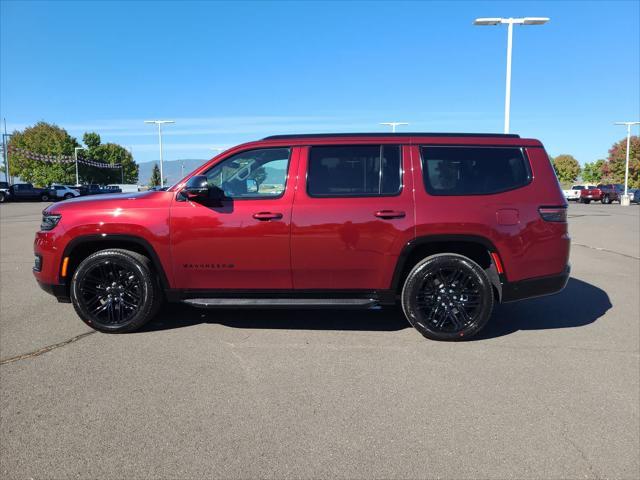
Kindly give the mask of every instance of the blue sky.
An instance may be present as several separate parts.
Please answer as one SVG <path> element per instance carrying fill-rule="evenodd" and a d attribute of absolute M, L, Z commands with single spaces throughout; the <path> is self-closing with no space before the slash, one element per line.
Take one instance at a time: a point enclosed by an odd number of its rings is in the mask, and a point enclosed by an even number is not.
<path fill-rule="evenodd" d="M 10 131 L 42 120 L 57 123 L 79 138 L 85 130 L 97 131 L 103 139 L 131 147 L 137 162 L 157 159 L 157 132 L 142 120 L 167 117 L 178 122 L 165 129 L 165 159 L 210 158 L 217 149 L 271 134 L 301 132 L 387 131 L 377 123 L 385 121 L 410 121 L 409 131 L 502 132 L 507 27 L 473 27 L 475 16 L 549 16 L 548 25 L 514 27 L 511 132 L 543 140 L 550 154 L 571 153 L 583 163 L 604 157 L 611 144 L 626 134 L 612 122 L 640 118 L 640 2 L 368 2 L 10 2 L 1 1 L 0 112 Z"/>

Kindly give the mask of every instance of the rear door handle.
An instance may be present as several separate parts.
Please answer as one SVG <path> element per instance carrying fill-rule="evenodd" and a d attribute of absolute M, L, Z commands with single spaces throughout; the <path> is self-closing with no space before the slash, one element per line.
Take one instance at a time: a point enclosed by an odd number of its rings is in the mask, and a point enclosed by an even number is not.
<path fill-rule="evenodd" d="M 406 215 L 404 211 L 388 210 L 380 210 L 376 212 L 375 211 L 375 216 L 379 218 L 385 219 L 404 218 Z"/>
<path fill-rule="evenodd" d="M 254 214 L 253 213 L 253 218 L 257 220 L 264 221 L 274 220 L 278 220 L 282 219 L 283 215 L 282 213 L 272 212 L 259 212 Z"/>

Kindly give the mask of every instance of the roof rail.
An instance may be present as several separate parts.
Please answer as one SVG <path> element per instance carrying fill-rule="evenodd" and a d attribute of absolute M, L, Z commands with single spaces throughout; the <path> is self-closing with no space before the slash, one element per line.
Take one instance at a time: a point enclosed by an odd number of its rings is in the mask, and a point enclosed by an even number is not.
<path fill-rule="evenodd" d="M 501 138 L 521 138 L 518 134 L 477 133 L 444 133 L 422 132 L 408 132 L 394 133 L 384 132 L 376 133 L 369 132 L 365 133 L 338 133 L 296 134 L 273 135 L 265 137 L 261 140 L 281 140 L 288 139 L 311 138 L 342 137 L 430 137 L 478 137 Z"/>

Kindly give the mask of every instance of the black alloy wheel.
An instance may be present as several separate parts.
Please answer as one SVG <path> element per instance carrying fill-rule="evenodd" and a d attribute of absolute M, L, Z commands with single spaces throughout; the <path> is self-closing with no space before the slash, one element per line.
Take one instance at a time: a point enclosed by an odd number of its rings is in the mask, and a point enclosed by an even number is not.
<path fill-rule="evenodd" d="M 438 254 L 426 258 L 417 264 L 408 275 L 402 293 L 402 307 L 409 322 L 425 337 L 436 340 L 460 340 L 469 338 L 477 334 L 486 324 L 492 312 L 494 300 L 493 291 L 490 281 L 483 269 L 475 262 L 464 256 L 455 254 Z"/>
<path fill-rule="evenodd" d="M 40 198 L 42 200 L 40 201 L 46 202 L 50 200 L 49 194 L 45 193 L 43 193 Z"/>
<path fill-rule="evenodd" d="M 96 330 L 111 333 L 129 332 L 139 328 L 154 316 L 161 302 L 161 293 L 148 258 L 135 252 L 121 249 L 110 249 L 94 253 L 81 262 L 73 276 L 71 286 L 71 299 L 76 311 L 83 321 Z"/>

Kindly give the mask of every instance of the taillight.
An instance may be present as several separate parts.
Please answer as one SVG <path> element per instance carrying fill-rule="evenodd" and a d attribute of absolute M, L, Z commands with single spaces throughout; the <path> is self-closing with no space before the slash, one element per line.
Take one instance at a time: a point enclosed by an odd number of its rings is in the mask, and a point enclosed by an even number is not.
<path fill-rule="evenodd" d="M 567 223 L 567 207 L 562 206 L 560 207 L 540 207 L 539 212 L 542 219 L 549 222 L 554 222 Z"/>

